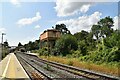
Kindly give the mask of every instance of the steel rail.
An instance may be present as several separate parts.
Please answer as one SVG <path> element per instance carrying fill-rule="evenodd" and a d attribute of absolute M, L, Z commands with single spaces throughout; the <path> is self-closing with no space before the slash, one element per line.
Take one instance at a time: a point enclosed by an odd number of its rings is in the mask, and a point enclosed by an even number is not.
<path fill-rule="evenodd" d="M 48 76 L 44 73 L 42 72 L 31 64 L 22 57 L 17 55 L 17 57 L 21 58 L 21 60 L 23 60 L 29 65 L 37 71 L 44 76 L 49 80 L 52 80 L 52 78 Z M 32 79 L 31 78 L 31 80 L 32 80 Z"/>
<path fill-rule="evenodd" d="M 36 59 L 40 61 L 43 61 L 43 62 L 57 68 L 62 69 L 62 70 L 65 70 L 67 71 L 76 74 L 76 75 L 79 75 L 89 79 L 94 79 L 94 78 L 91 78 L 87 76 L 81 75 L 77 73 L 75 73 L 68 70 L 67 69 L 71 69 L 72 70 L 83 72 L 87 74 L 90 74 L 90 75 L 95 75 L 95 76 L 98 76 L 100 79 L 105 79 L 106 80 L 107 79 L 107 80 L 119 80 L 119 77 L 114 77 L 109 75 L 98 73 L 92 71 L 84 70 L 84 69 L 77 68 L 72 66 L 68 66 L 69 65 L 61 64 L 61 63 L 57 63 L 52 61 L 48 61 L 49 60 L 41 59 L 41 58 L 37 59 L 38 57 L 36 56 Z M 67 68 L 67 69 L 63 69 L 63 68 L 61 68 L 61 67 Z M 32 55 L 26 54 L 30 56 L 32 56 Z M 34 56 L 34 59 L 35 59 L 35 56 Z M 59 65 L 60 67 L 58 67 Z M 58 65 L 56 66 L 56 65 Z M 96 79 L 95 80 L 96 80 Z"/>
<path fill-rule="evenodd" d="M 101 78 L 107 80 L 105 79 L 110 80 L 118 80 L 120 78 L 116 77 L 109 76 L 105 74 L 104 75 L 99 73 L 97 73 L 90 71 L 82 69 L 77 68 L 72 66 L 69 66 L 67 65 L 54 62 L 43 59 L 39 59 L 41 60 L 48 64 L 49 62 L 51 66 L 52 64 L 54 66 L 55 65 L 59 66 L 73 70 L 82 72 L 93 75 L 98 76 Z M 91 79 L 92 79 L 94 78 L 90 78 L 86 76 L 82 75 L 81 76 Z M 76 72 L 75 74 L 77 74 Z M 79 75 L 79 74 L 78 73 L 78 75 Z M 95 78 L 95 80 L 96 80 L 96 79 Z"/>

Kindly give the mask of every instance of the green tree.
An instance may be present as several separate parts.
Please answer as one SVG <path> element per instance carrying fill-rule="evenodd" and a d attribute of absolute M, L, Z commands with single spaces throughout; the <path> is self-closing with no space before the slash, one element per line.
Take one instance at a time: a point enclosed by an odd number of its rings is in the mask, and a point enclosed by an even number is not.
<path fill-rule="evenodd" d="M 2 49 L 2 58 L 4 58 L 9 52 L 9 48 L 8 50 L 9 45 L 7 41 L 5 41 L 3 45 L 4 46 L 0 46 Z"/>
<path fill-rule="evenodd" d="M 4 42 L 4 47 L 8 47 L 9 45 L 7 41 Z"/>
<path fill-rule="evenodd" d="M 78 42 L 83 41 L 84 39 L 85 44 L 88 48 L 88 49 L 92 50 L 91 49 L 95 46 L 93 36 L 91 31 L 90 33 L 88 32 L 83 30 L 80 32 L 78 32 L 73 35 L 76 37 L 76 38 Z M 79 44 L 79 46 L 80 46 L 80 45 Z"/>
<path fill-rule="evenodd" d="M 31 51 L 33 48 L 33 42 L 31 41 L 29 41 L 29 43 L 24 45 L 24 46 L 27 51 Z"/>
<path fill-rule="evenodd" d="M 78 44 L 78 50 L 80 51 L 83 56 L 85 56 L 87 53 L 87 46 L 85 40 L 81 40 L 83 41 L 79 41 Z"/>
<path fill-rule="evenodd" d="M 18 46 L 19 47 L 23 46 L 19 41 Z"/>
<path fill-rule="evenodd" d="M 70 32 L 66 26 L 65 24 L 56 24 L 55 27 L 56 30 L 58 30 L 63 34 L 70 34 Z"/>
<path fill-rule="evenodd" d="M 113 48 L 111 47 L 116 46 L 120 48 L 120 44 L 119 46 L 120 42 L 120 31 L 118 30 L 117 30 L 113 32 L 109 38 L 108 36 L 105 40 L 105 46 L 110 47 L 108 48 Z"/>
<path fill-rule="evenodd" d="M 91 30 L 93 34 L 96 38 L 97 40 L 101 38 L 103 38 L 109 36 L 110 36 L 113 31 L 112 26 L 113 28 L 113 22 L 114 24 L 112 17 L 111 19 L 108 15 L 108 17 L 106 17 L 102 19 L 101 18 L 97 25 L 93 25 L 91 29 Z"/>
<path fill-rule="evenodd" d="M 93 36 L 96 36 L 94 37 L 98 40 L 100 36 L 99 35 L 101 30 L 101 26 L 97 25 L 93 25 L 91 29 Z"/>
<path fill-rule="evenodd" d="M 82 31 L 74 34 L 74 36 L 75 36 L 77 40 L 83 40 L 87 39 L 89 33 L 86 31 L 82 30 Z"/>
<path fill-rule="evenodd" d="M 74 36 L 69 34 L 64 34 L 66 35 L 62 35 L 60 39 L 58 39 L 55 45 L 55 47 L 57 51 L 58 52 L 65 56 L 65 55 L 70 54 L 70 50 L 77 50 L 78 45 L 77 44 L 77 40 Z"/>
<path fill-rule="evenodd" d="M 30 42 L 24 45 L 24 46 L 27 51 L 36 50 L 38 50 L 40 45 L 40 40 L 35 40 L 34 42 L 30 41 L 28 41 Z"/>
<path fill-rule="evenodd" d="M 92 61 L 96 63 L 100 63 L 100 64 L 104 62 L 110 63 L 111 62 L 119 62 L 120 60 L 120 44 L 119 46 L 120 42 L 120 31 L 118 30 L 114 31 L 113 32 L 111 35 L 112 36 L 107 36 L 106 38 L 102 38 L 98 44 L 97 45 L 98 48 L 91 53 L 92 54 L 87 55 L 85 59 L 84 60 Z M 82 44 L 85 42 L 80 43 Z M 83 48 L 82 46 L 79 47 Z M 77 45 L 79 46 L 79 44 Z"/>

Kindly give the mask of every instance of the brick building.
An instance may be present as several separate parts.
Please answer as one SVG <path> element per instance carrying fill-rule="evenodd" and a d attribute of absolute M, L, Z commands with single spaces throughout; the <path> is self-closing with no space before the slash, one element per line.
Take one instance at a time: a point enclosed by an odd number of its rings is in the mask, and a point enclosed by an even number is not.
<path fill-rule="evenodd" d="M 48 52 L 50 53 L 55 44 L 55 41 L 59 38 L 60 38 L 61 35 L 60 31 L 59 31 L 55 29 L 47 29 L 49 30 L 45 30 L 40 36 L 40 46 L 41 48 L 46 47 L 48 47 Z"/>

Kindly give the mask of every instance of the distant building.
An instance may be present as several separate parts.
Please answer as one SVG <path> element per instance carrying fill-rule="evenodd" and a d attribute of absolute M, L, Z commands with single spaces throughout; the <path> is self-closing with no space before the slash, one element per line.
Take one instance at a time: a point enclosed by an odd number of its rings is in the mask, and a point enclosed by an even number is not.
<path fill-rule="evenodd" d="M 61 34 L 60 31 L 59 31 L 55 29 L 47 29 L 49 30 L 45 30 L 40 36 L 40 44 L 41 42 L 40 46 L 41 48 L 46 47 L 48 47 L 48 52 L 50 53 L 52 48 L 54 47 L 55 43 L 55 42 L 59 37 L 60 39 Z"/>
<path fill-rule="evenodd" d="M 59 33 L 61 32 L 55 29 L 47 29 L 49 30 L 45 30 L 40 36 L 40 40 L 43 40 L 41 41 L 46 40 L 55 40 L 61 37 L 60 36 L 61 34 Z"/>
<path fill-rule="evenodd" d="M 9 46 L 7 47 L 8 49 L 9 54 L 10 53 L 14 51 L 16 47 L 17 46 Z"/>
<path fill-rule="evenodd" d="M 10 46 L 10 49 L 14 49 L 18 46 Z"/>

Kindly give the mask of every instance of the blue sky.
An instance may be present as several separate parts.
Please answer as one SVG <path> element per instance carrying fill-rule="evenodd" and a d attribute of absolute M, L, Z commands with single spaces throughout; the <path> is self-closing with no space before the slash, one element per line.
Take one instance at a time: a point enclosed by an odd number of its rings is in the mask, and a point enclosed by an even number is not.
<path fill-rule="evenodd" d="M 118 24 L 118 20 L 117 22 L 118 16 L 118 3 L 116 2 L 95 2 L 97 3 L 91 2 L 85 3 L 81 2 L 73 3 L 65 2 L 68 4 L 64 4 L 64 0 L 63 2 L 58 1 L 56 2 L 20 2 L 16 0 L 12 0 L 12 2 L 4 2 L 0 3 L 0 34 L 3 32 L 7 33 L 6 34 L 4 38 L 4 42 L 6 40 L 8 41 L 10 46 L 15 46 L 20 42 L 23 44 L 30 42 L 28 41 L 33 41 L 40 38 L 39 37 L 39 36 L 44 30 L 52 28 L 55 24 L 64 23 L 68 26 L 67 27 L 73 34 L 82 30 L 90 31 L 91 25 L 95 24 L 102 18 L 107 17 L 105 16 L 110 16 L 114 19 L 115 23 L 114 29 L 115 28 L 116 30 L 116 24 Z M 1 39 L 1 35 L 0 37 Z"/>

